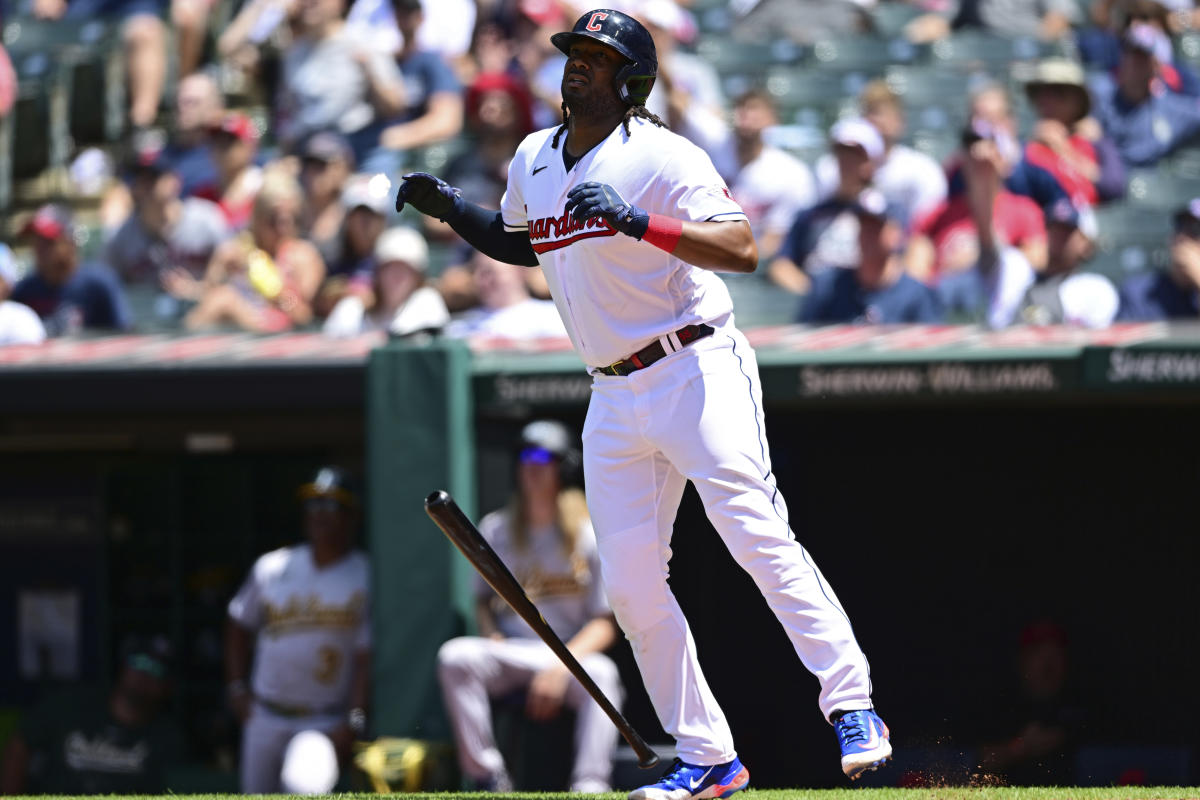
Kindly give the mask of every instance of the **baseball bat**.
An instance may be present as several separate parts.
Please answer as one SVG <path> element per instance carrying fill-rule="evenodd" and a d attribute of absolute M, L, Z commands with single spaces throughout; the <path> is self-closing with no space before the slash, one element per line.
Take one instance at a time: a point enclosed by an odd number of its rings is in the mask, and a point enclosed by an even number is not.
<path fill-rule="evenodd" d="M 506 566 L 474 525 L 466 516 L 447 492 L 438 489 L 425 499 L 425 512 L 470 562 L 487 582 L 539 636 L 552 650 L 612 721 L 620 733 L 637 755 L 640 768 L 653 768 L 659 761 L 659 757 L 607 697 L 545 620 Z"/>

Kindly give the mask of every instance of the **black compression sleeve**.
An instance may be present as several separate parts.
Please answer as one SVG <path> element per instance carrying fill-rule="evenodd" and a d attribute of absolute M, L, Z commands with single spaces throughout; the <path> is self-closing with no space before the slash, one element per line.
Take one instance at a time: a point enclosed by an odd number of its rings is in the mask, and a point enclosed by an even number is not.
<path fill-rule="evenodd" d="M 478 250 L 499 261 L 530 267 L 539 265 L 526 231 L 511 232 L 505 230 L 500 212 L 487 209 L 460 199 L 455 213 L 445 219 L 452 229 Z"/>

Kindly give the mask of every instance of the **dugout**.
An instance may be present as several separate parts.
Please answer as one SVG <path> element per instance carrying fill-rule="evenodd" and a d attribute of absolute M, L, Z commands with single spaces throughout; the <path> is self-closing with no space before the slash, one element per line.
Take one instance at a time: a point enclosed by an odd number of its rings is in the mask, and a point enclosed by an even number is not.
<path fill-rule="evenodd" d="M 1196 783 L 1196 738 L 1187 725 L 1197 702 L 1190 691 L 1160 701 L 1153 689 L 1184 685 L 1200 648 L 1194 629 L 1197 489 L 1200 478 L 1200 329 L 1137 324 L 1093 332 L 1053 328 L 987 332 L 968 327 L 755 329 L 774 466 L 796 531 L 838 591 L 871 661 L 877 701 L 908 761 L 875 777 L 893 785 L 911 769 L 957 778 L 1009 686 L 1018 632 L 1033 617 L 1053 615 L 1070 633 L 1071 669 L 1090 711 L 1081 782 L 1115 782 L 1129 764 L 1157 783 Z M 375 733 L 443 740 L 449 737 L 431 667 L 437 644 L 467 627 L 467 567 L 424 514 L 421 501 L 434 488 L 447 488 L 472 517 L 501 505 L 509 489 L 511 440 L 533 414 L 582 425 L 590 381 L 562 342 L 527 351 L 456 343 L 408 346 L 367 339 L 334 344 L 317 335 L 238 336 L 128 336 L 0 351 L 0 639 L 15 657 L 23 652 L 18 612 L 21 591 L 76 590 L 79 677 L 103 678 L 116 643 L 125 632 L 168 628 L 185 667 L 173 711 L 206 757 L 181 777 L 177 792 L 229 789 L 235 776 L 213 753 L 230 740 L 214 637 L 228 599 L 256 555 L 296 537 L 294 489 L 318 463 L 335 461 L 367 468 L 367 537 L 376 584 Z M 709 680 L 725 707 L 757 786 L 840 786 L 835 744 L 815 708 L 816 689 L 745 575 L 732 564 L 689 489 L 679 515 L 672 583 L 691 619 Z M 662 739 L 626 650 L 616 653 L 629 685 L 626 714 L 652 743 Z M 0 708 L 19 709 L 44 686 L 25 679 L 15 658 L 0 659 Z"/>
<path fill-rule="evenodd" d="M 1108 783 L 1132 775 L 1163 783 L 1195 782 L 1196 738 L 1186 721 L 1197 702 L 1185 691 L 1182 713 L 1161 717 L 1145 688 L 1174 684 L 1200 654 L 1194 631 L 1197 491 L 1200 474 L 1200 342 L 1195 329 L 1138 324 L 1097 332 L 1047 328 L 989 332 L 967 327 L 760 329 L 750 334 L 759 354 L 773 463 L 795 530 L 839 593 L 872 665 L 875 698 L 908 762 L 867 781 L 971 780 L 977 744 L 994 735 L 994 718 L 1011 702 L 1019 635 L 1028 622 L 1051 617 L 1069 634 L 1071 687 L 1083 712 L 1080 756 L 1068 768 L 1077 783 Z M 377 722 L 403 735 L 446 737 L 432 665 L 438 643 L 463 629 L 469 568 L 425 517 L 420 502 L 432 489 L 447 488 L 473 518 L 504 503 L 511 484 L 511 442 L 524 421 L 544 414 L 581 428 L 590 384 L 573 353 L 475 350 L 451 344 L 418 350 L 395 345 L 371 353 L 367 378 L 372 549 L 381 570 L 377 609 L 388 621 L 377 641 Z M 842 786 L 834 740 L 816 709 L 817 682 L 804 670 L 747 576 L 732 562 L 689 487 L 676 524 L 671 583 L 692 623 L 705 669 L 759 786 Z M 651 742 L 664 741 L 624 643 L 617 657 L 631 689 L 625 713 Z"/>

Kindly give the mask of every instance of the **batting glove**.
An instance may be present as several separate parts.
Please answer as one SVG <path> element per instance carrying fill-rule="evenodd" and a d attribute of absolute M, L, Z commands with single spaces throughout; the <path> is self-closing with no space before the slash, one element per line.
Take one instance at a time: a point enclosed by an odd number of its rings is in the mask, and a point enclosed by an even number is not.
<path fill-rule="evenodd" d="M 422 213 L 443 221 L 461 211 L 461 190 L 428 173 L 414 172 L 402 176 L 402 182 L 398 190 L 396 201 L 396 211 L 401 211 L 407 202 Z"/>
<path fill-rule="evenodd" d="M 615 230 L 640 240 L 646 232 L 649 224 L 649 214 L 644 210 L 627 202 L 609 185 L 596 182 L 585 182 L 574 187 L 567 193 L 566 212 L 579 222 L 583 222 L 592 217 L 601 217 Z"/>

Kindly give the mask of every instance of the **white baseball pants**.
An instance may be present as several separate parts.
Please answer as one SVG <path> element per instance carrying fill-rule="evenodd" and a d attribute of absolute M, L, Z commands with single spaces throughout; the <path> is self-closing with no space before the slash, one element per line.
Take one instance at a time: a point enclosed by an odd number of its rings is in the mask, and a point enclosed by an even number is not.
<path fill-rule="evenodd" d="M 304 730 L 316 730 L 328 734 L 344 722 L 344 718 L 338 715 L 326 715 L 306 717 L 287 717 L 275 714 L 256 702 L 243 728 L 241 747 L 240 781 L 242 794 L 276 794 L 282 791 L 281 772 L 286 749 L 293 736 Z"/>
<path fill-rule="evenodd" d="M 667 582 L 673 524 L 687 479 L 695 484 L 710 520 L 736 561 L 749 573 L 789 637 L 802 663 L 820 682 L 819 706 L 826 719 L 832 711 L 871 708 L 869 668 L 839 601 L 807 552 L 793 537 L 784 501 L 776 487 L 767 447 L 756 358 L 744 336 L 731 324 L 627 377 L 596 375 L 583 433 L 587 501 L 597 537 L 604 586 L 618 622 L 629 640 L 651 701 L 665 730 L 676 739 L 678 757 L 691 764 L 721 764 L 736 757 L 731 730 L 703 675 L 690 629 Z"/>
<path fill-rule="evenodd" d="M 503 695 L 528 686 L 537 672 L 561 662 L 542 640 L 512 638 L 500 640 L 469 636 L 452 639 L 443 644 L 438 653 L 438 675 L 445 703 L 454 732 L 460 768 L 465 775 L 476 781 L 489 781 L 507 774 L 503 758 L 495 742 L 489 698 Z M 577 680 L 571 678 L 564 702 L 576 712 L 575 737 L 575 758 L 571 776 L 572 791 L 600 791 L 609 787 L 618 733 L 613 723 Z M 598 652 L 579 659 L 580 663 L 607 697 L 619 708 L 624 696 L 616 663 Z"/>

